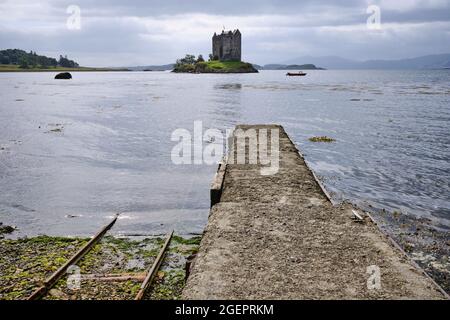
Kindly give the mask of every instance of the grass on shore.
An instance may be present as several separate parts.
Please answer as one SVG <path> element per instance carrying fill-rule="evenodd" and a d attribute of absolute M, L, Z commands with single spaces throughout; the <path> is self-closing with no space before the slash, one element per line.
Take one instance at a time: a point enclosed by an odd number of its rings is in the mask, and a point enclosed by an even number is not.
<path fill-rule="evenodd" d="M 80 67 L 74 68 L 54 67 L 49 67 L 45 68 L 37 67 L 31 67 L 26 69 L 22 68 L 18 65 L 14 65 L 8 64 L 9 65 L 0 64 L 0 72 L 59 72 L 82 71 L 129 71 L 128 69 L 112 68 L 102 68 Z"/>
<path fill-rule="evenodd" d="M 217 61 L 212 61 L 204 62 L 208 69 L 209 68 L 217 70 L 235 70 L 243 67 L 247 67 L 248 64 L 244 62 L 234 61 L 221 61 L 215 60 Z"/>

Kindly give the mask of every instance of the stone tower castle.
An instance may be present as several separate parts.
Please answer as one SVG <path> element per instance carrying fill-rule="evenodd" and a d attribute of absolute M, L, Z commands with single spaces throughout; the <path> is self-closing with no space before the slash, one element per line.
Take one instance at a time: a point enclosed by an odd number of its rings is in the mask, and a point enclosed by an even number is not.
<path fill-rule="evenodd" d="M 222 31 L 222 33 L 218 35 L 215 32 L 212 41 L 212 45 L 213 49 L 212 54 L 215 59 L 222 61 L 241 61 L 241 34 L 238 29 L 233 31 Z"/>

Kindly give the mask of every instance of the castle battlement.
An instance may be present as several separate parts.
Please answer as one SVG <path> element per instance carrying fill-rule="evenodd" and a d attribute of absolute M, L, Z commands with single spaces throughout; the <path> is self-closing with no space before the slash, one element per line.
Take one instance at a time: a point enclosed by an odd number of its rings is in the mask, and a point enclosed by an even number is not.
<path fill-rule="evenodd" d="M 217 35 L 215 32 L 212 39 L 212 53 L 214 58 L 223 61 L 241 61 L 241 32 L 237 29 L 233 31 L 227 31 L 223 30 L 221 34 Z"/>

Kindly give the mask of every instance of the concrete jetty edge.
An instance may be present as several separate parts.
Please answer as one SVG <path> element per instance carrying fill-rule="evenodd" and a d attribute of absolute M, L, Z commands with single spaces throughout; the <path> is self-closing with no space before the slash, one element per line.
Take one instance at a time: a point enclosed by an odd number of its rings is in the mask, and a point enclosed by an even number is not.
<path fill-rule="evenodd" d="M 267 149 L 271 152 L 272 136 L 278 129 L 279 153 L 279 169 L 274 175 L 261 175 L 261 169 L 266 165 L 249 162 L 250 156 L 246 154 L 246 163 L 235 163 L 237 151 L 250 151 L 251 139 L 245 140 L 245 146 L 236 145 L 237 139 L 234 133 L 227 159 L 220 165 L 211 189 L 211 211 L 198 254 L 183 292 L 183 298 L 190 299 L 448 299 L 446 292 L 416 264 L 407 255 L 395 241 L 380 229 L 371 215 L 347 203 L 334 203 L 325 188 L 310 169 L 303 156 L 280 125 L 238 125 L 236 129 L 256 131 L 258 151 L 262 147 L 261 138 L 270 137 Z"/>

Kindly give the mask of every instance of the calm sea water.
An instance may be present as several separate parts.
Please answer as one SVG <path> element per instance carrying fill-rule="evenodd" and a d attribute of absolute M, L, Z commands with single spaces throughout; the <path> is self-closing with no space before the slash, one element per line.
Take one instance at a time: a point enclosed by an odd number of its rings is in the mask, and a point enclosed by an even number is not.
<path fill-rule="evenodd" d="M 0 222 L 19 226 L 18 235 L 91 235 L 117 212 L 123 213 L 113 231 L 118 234 L 161 234 L 173 228 L 180 234 L 200 233 L 206 224 L 209 207 L 209 187 L 216 165 L 173 165 L 169 154 L 176 143 L 171 141 L 171 133 L 179 127 L 193 131 L 194 121 L 202 120 L 204 128 L 228 129 L 240 123 L 281 123 L 304 154 L 311 165 L 337 199 L 346 199 L 412 215 L 429 218 L 442 225 L 450 226 L 450 71 L 439 71 L 310 71 L 306 77 L 289 78 L 279 71 L 264 71 L 258 74 L 230 75 L 193 75 L 162 72 L 108 73 L 73 73 L 74 79 L 67 81 L 54 81 L 52 73 L 0 73 Z M 310 143 L 307 138 L 322 135 L 333 137 L 338 142 L 330 144 Z"/>

